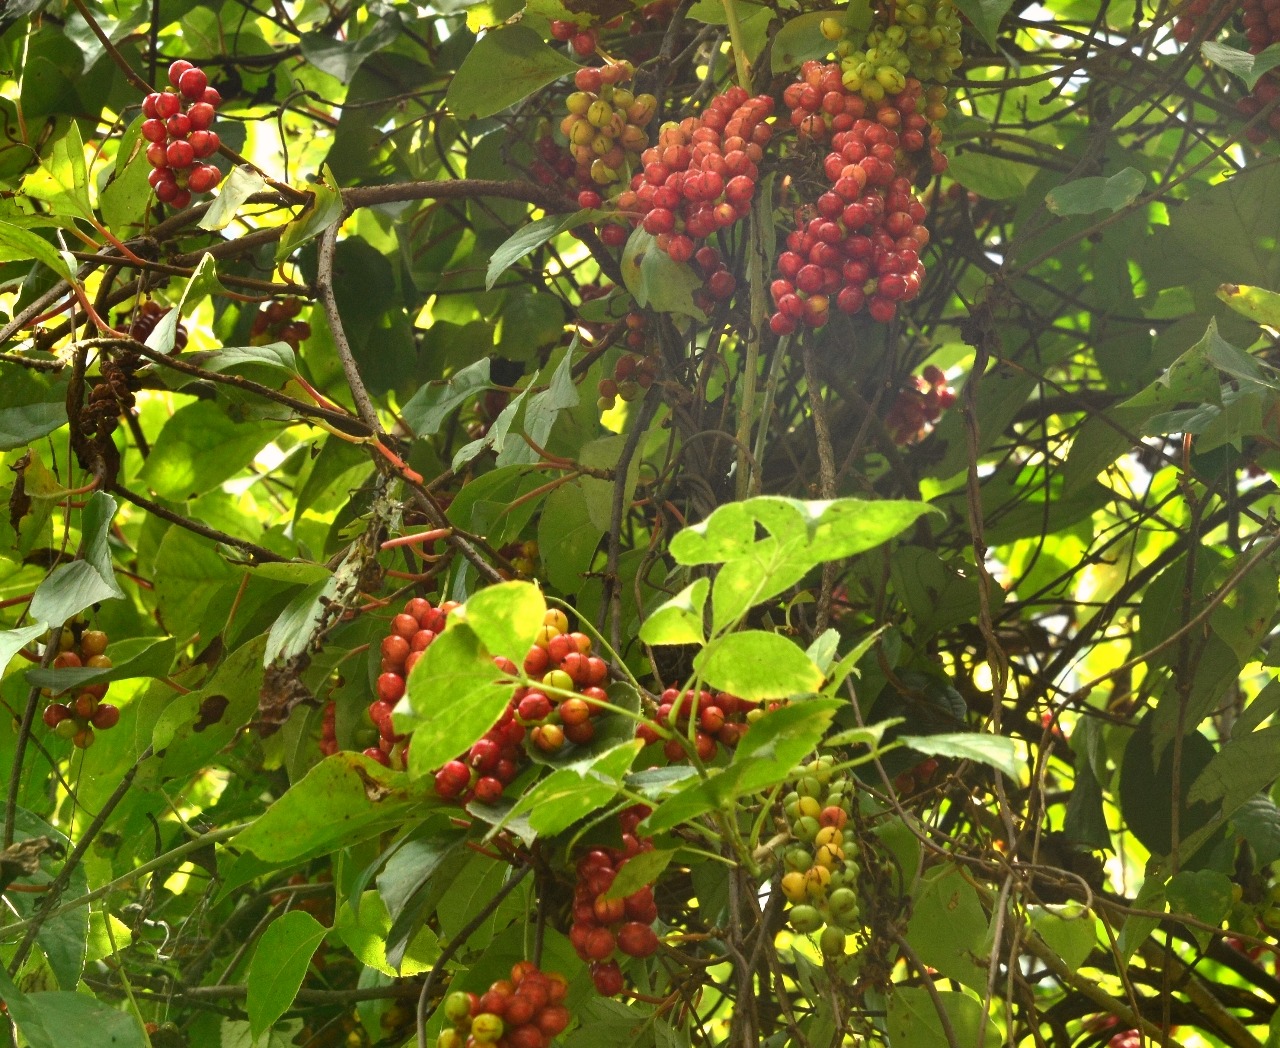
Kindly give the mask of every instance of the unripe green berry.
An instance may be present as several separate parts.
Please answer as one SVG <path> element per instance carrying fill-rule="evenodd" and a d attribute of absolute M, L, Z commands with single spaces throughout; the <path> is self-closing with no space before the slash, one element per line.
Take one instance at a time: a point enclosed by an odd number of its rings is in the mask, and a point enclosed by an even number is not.
<path fill-rule="evenodd" d="M 788 920 L 794 929 L 802 934 L 809 934 L 815 932 L 823 926 L 824 922 L 820 913 L 814 906 L 808 905 L 793 906 L 788 913 Z"/>
<path fill-rule="evenodd" d="M 820 949 L 824 956 L 831 957 L 841 956 L 845 953 L 846 934 L 843 930 L 832 926 L 827 926 L 823 931 L 819 941 Z"/>

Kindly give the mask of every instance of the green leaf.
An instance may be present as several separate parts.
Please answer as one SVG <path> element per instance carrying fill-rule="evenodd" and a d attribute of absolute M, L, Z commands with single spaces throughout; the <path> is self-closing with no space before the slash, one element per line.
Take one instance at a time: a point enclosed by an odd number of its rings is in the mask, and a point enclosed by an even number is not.
<path fill-rule="evenodd" d="M 1204 869 L 1192 871 L 1184 870 L 1174 875 L 1166 886 L 1166 895 L 1171 913 L 1188 915 L 1212 926 L 1218 926 L 1230 912 L 1234 903 L 1231 880 L 1224 874 L 1215 870 Z M 1202 949 L 1206 949 L 1214 934 L 1208 930 L 1188 927 Z"/>
<path fill-rule="evenodd" d="M 825 679 L 823 673 L 794 642 L 776 633 L 759 630 L 747 630 L 726 635 L 711 641 L 694 660 L 695 668 L 711 686 L 749 700 L 781 699 L 789 696 L 817 692 Z"/>
<path fill-rule="evenodd" d="M 40 623 L 34 625 L 0 632 L 0 676 L 3 676 L 5 669 L 18 652 L 30 642 L 42 636 L 47 630 L 46 624 Z"/>
<path fill-rule="evenodd" d="M 41 263 L 62 279 L 70 280 L 72 276 L 72 267 L 63 254 L 46 240 L 29 230 L 5 221 L 0 221 L 0 244 L 9 249 L 9 252 L 0 252 L 0 256 L 8 259 L 31 260 Z"/>
<path fill-rule="evenodd" d="M 655 238 L 641 227 L 637 227 L 630 236 L 625 246 L 620 264 L 625 286 L 642 308 L 703 319 L 704 313 L 694 302 L 693 294 L 701 289 L 703 281 L 689 264 L 677 262 L 666 253 L 657 248 Z"/>
<path fill-rule="evenodd" d="M 316 32 L 302 33 L 299 38 L 300 49 L 308 64 L 334 77 L 344 84 L 349 84 L 364 61 L 390 44 L 402 29 L 399 19 L 394 9 L 387 9 L 390 16 L 380 18 L 357 40 L 339 39 L 326 33 Z"/>
<path fill-rule="evenodd" d="M 976 891 L 956 867 L 947 865 L 933 871 L 921 881 L 913 892 L 912 916 L 907 931 L 907 939 L 924 963 L 980 992 L 985 989 L 988 973 L 986 953 L 990 950 L 989 920 Z"/>
<path fill-rule="evenodd" d="M 300 247 L 321 233 L 340 218 L 344 205 L 333 173 L 326 163 L 321 169 L 321 179 L 311 181 L 307 188 L 313 197 L 286 228 L 276 251 L 276 262 L 284 261 Z"/>
<path fill-rule="evenodd" d="M 771 54 L 771 70 L 775 75 L 798 68 L 809 59 L 821 60 L 833 51 L 834 44 L 823 35 L 820 24 L 827 19 L 835 19 L 842 25 L 857 30 L 869 29 L 871 19 L 869 0 L 855 0 L 846 7 L 833 10 L 813 11 L 788 18 L 773 39 Z"/>
<path fill-rule="evenodd" d="M 42 581 L 36 590 L 30 606 L 30 613 L 33 618 L 52 624 L 60 624 L 94 604 L 106 600 L 124 598 L 124 593 L 116 582 L 108 541 L 108 532 L 117 507 L 114 498 L 102 492 L 94 492 L 83 510 L 81 559 L 61 565 Z"/>
<path fill-rule="evenodd" d="M 676 534 L 670 544 L 670 553 L 677 562 L 685 565 L 723 563 L 713 586 L 713 627 L 719 632 L 734 624 L 748 609 L 799 582 L 810 569 L 823 562 L 845 558 L 875 547 L 903 530 L 926 512 L 938 512 L 924 503 L 891 500 L 869 501 L 850 499 L 811 502 L 766 495 L 718 507 L 707 519 Z M 758 528 L 768 534 L 757 539 Z"/>
<path fill-rule="evenodd" d="M 1069 969 L 1076 970 L 1082 966 L 1097 945 L 1098 933 L 1098 919 L 1088 910 L 1077 904 L 1068 904 L 1064 906 L 1028 906 L 1028 912 L 1032 928 L 1054 951 Z"/>
<path fill-rule="evenodd" d="M 248 991 L 245 1006 L 254 1040 L 270 1028 L 292 1004 L 305 977 L 312 958 L 328 931 L 307 912 L 295 909 L 282 914 L 270 923 L 259 940 L 250 964 L 247 980 Z"/>
<path fill-rule="evenodd" d="M 647 616 L 639 631 L 639 639 L 650 645 L 666 645 L 705 644 L 704 621 L 704 607 L 710 588 L 710 580 L 704 577 L 696 580 Z"/>
<path fill-rule="evenodd" d="M 1229 284 L 1222 284 L 1217 291 L 1217 297 L 1238 313 L 1258 323 L 1280 328 L 1280 294 L 1258 287 Z"/>
<path fill-rule="evenodd" d="M 27 679 L 34 686 L 49 688 L 56 693 L 89 684 L 145 677 L 153 678 L 167 674 L 172 666 L 176 643 L 172 637 L 137 637 L 114 642 L 110 646 L 111 668 L 101 669 L 85 667 L 74 669 L 52 669 L 34 668 L 27 671 Z M 0 659 L 4 652 L 0 648 Z"/>
<path fill-rule="evenodd" d="M 1205 41 L 1201 46 L 1201 52 L 1205 58 L 1241 79 L 1250 91 L 1265 74 L 1280 65 L 1280 44 L 1273 44 L 1258 54 L 1254 55 L 1215 41 Z"/>
<path fill-rule="evenodd" d="M 1189 795 L 1193 785 L 1214 758 L 1215 751 L 1212 743 L 1199 731 L 1189 731 L 1182 737 L 1180 748 L 1175 740 L 1157 749 L 1154 737 L 1154 717 L 1148 713 L 1126 743 L 1120 771 L 1119 795 L 1120 809 L 1131 831 L 1146 848 L 1155 855 L 1168 855 L 1172 846 L 1172 807 L 1175 802 L 1174 785 L 1175 752 L 1180 750 L 1179 834 L 1182 840 L 1211 823 L 1216 813 L 1215 806 L 1205 801 L 1191 803 Z"/>
<path fill-rule="evenodd" d="M 240 208 L 251 195 L 267 190 L 268 184 L 262 176 L 250 168 L 243 166 L 235 166 L 220 184 L 217 196 L 199 223 L 200 228 L 212 231 L 223 229 L 236 218 Z"/>
<path fill-rule="evenodd" d="M 1012 778 L 1018 779 L 1026 766 L 1018 757 L 1018 745 L 1010 738 L 979 733 L 962 733 L 958 732 L 925 736 L 904 736 L 899 739 L 904 745 L 923 754 L 968 760 L 989 765 L 996 768 Z"/>
<path fill-rule="evenodd" d="M 226 347 L 215 350 L 184 353 L 182 359 L 206 371 L 240 375 L 267 384 L 297 375 L 297 363 L 292 347 L 283 341 L 260 346 Z M 199 380 L 194 376 L 174 371 L 165 376 L 172 388 L 181 388 Z"/>
<path fill-rule="evenodd" d="M 923 988 L 894 985 L 888 1000 L 887 1019 L 890 1039 L 895 1048 L 947 1048 L 951 1044 L 942 1027 L 932 996 Z M 984 1039 L 979 1041 L 979 1031 L 982 1026 L 983 1010 L 977 999 L 959 991 L 939 990 L 938 997 L 956 1038 L 955 1043 L 966 1048 L 983 1048 L 998 1036 L 994 1023 L 988 1022 Z"/>
<path fill-rule="evenodd" d="M 504 656 L 519 664 L 527 653 L 545 619 L 547 607 L 540 589 L 530 582 L 511 581 L 488 586 L 473 595 L 455 614 L 473 630 L 488 652 L 494 655 Z"/>
<path fill-rule="evenodd" d="M 1147 387 L 1121 404 L 1121 408 L 1141 408 L 1150 411 L 1170 410 L 1188 402 L 1195 403 L 1221 404 L 1220 381 L 1216 368 L 1209 358 L 1210 346 L 1215 339 L 1220 341 L 1215 321 L 1211 320 L 1204 338 L 1176 359 L 1162 375 Z"/>
<path fill-rule="evenodd" d="M 955 7 L 971 21 L 974 27 L 988 45 L 994 49 L 1001 21 L 1012 6 L 1012 0 L 955 0 Z"/>
<path fill-rule="evenodd" d="M 9 1016 L 31 1048 L 144 1048 L 146 1043 L 140 1022 L 132 1015 L 113 1008 L 89 995 L 72 992 L 38 992 L 24 994 L 11 981 L 6 971 L 0 968 L 0 998 L 5 1002 Z"/>
<path fill-rule="evenodd" d="M 429 801 L 418 792 L 410 789 L 405 774 L 391 771 L 359 754 L 341 751 L 321 761 L 234 839 L 237 845 L 271 862 L 286 863 L 346 846 L 400 824 L 411 810 L 420 812 Z"/>
<path fill-rule="evenodd" d="M 430 969 L 440 953 L 439 943 L 431 930 L 420 926 L 401 954 L 398 966 L 388 961 L 388 940 L 392 933 L 392 921 L 386 905 L 377 892 L 368 891 L 360 901 L 358 915 L 351 905 L 343 905 L 336 915 L 334 930 L 359 961 L 388 977 L 411 977 Z"/>
<path fill-rule="evenodd" d="M 426 650 L 407 678 L 406 696 L 396 708 L 397 721 L 414 732 L 410 753 L 410 771 L 416 777 L 426 775 L 466 750 L 498 720 L 511 697 L 512 687 L 475 631 L 466 622 L 454 621 Z"/>
<path fill-rule="evenodd" d="M 690 782 L 655 809 L 643 824 L 645 833 L 652 834 L 675 826 L 714 808 L 730 805 L 740 797 L 761 791 L 786 780 L 794 766 L 813 749 L 825 734 L 836 712 L 848 704 L 839 700 L 813 700 L 798 702 L 770 711 L 753 724 L 740 741 L 729 764 L 720 770 L 710 769 L 710 779 Z"/>
<path fill-rule="evenodd" d="M 268 636 L 264 659 L 265 664 L 291 659 L 307 650 L 316 634 L 317 627 L 329 613 L 329 605 L 338 591 L 341 582 L 339 574 L 335 574 L 306 587 L 293 598 L 272 624 Z"/>
<path fill-rule="evenodd" d="M 530 826 L 540 834 L 550 836 L 562 832 L 580 820 L 606 807 L 621 790 L 623 777 L 629 770 L 642 745 L 639 740 L 632 739 L 589 759 L 554 771 L 520 799 L 512 810 L 512 815 L 528 811 Z"/>
<path fill-rule="evenodd" d="M 1046 205 L 1053 214 L 1061 216 L 1090 214 L 1108 208 L 1114 213 L 1132 203 L 1141 193 L 1146 184 L 1146 176 L 1133 167 L 1127 167 L 1110 177 L 1093 176 L 1071 181 L 1052 190 L 1045 196 Z"/>
<path fill-rule="evenodd" d="M 556 420 L 564 410 L 577 406 L 580 400 L 578 390 L 572 375 L 573 355 L 580 345 L 576 336 L 560 358 L 546 388 L 529 398 L 523 417 L 522 431 L 539 447 L 547 447 Z M 524 440 L 512 440 L 499 449 L 497 463 L 498 467 L 522 463 L 536 463 L 539 459 L 538 453 Z"/>
<path fill-rule="evenodd" d="M 23 180 L 22 191 L 25 195 L 49 204 L 52 210 L 59 215 L 68 215 L 75 212 L 86 218 L 93 214 L 88 192 L 88 176 L 84 156 L 84 147 L 77 123 L 72 123 L 64 134 L 55 138 L 51 151 L 39 168 Z"/>
<path fill-rule="evenodd" d="M 490 369 L 491 361 L 487 356 L 458 371 L 445 381 L 423 384 L 401 410 L 401 417 L 419 439 L 436 434 L 450 414 L 468 400 L 482 391 L 491 388 Z"/>
<path fill-rule="evenodd" d="M 575 227 L 590 223 L 597 223 L 605 218 L 612 217 L 612 213 L 593 209 L 586 209 L 567 216 L 561 215 L 550 215 L 523 226 L 493 252 L 486 271 L 485 288 L 490 290 L 497 280 L 510 266 L 555 237 Z"/>
<path fill-rule="evenodd" d="M 620 868 L 614 880 L 602 897 L 608 900 L 624 898 L 649 885 L 655 884 L 662 873 L 676 856 L 678 849 L 653 849 L 636 854 L 628 859 Z"/>
<path fill-rule="evenodd" d="M 1234 736 L 1215 754 L 1195 779 L 1187 796 L 1188 803 L 1220 803 L 1222 815 L 1229 817 L 1242 805 L 1280 776 L 1280 725 L 1274 725 L 1239 737 Z"/>
<path fill-rule="evenodd" d="M 949 160 L 948 173 L 966 188 L 983 197 L 994 200 L 1006 200 L 1022 197 L 1037 172 L 1037 168 L 1005 157 L 996 157 L 974 151 L 960 151 Z"/>
<path fill-rule="evenodd" d="M 453 77 L 446 95 L 446 104 L 459 119 L 492 116 L 527 97 L 543 86 L 576 70 L 579 66 L 546 44 L 535 30 L 522 23 L 491 30 L 484 34 L 467 55 Z"/>
<path fill-rule="evenodd" d="M 114 171 L 100 194 L 100 205 L 104 224 L 118 235 L 139 226 L 155 196 L 146 179 L 152 167 L 147 160 L 145 151 L 146 141 L 142 139 L 139 132 L 143 119 L 140 115 L 128 127 L 121 140 Z"/>
<path fill-rule="evenodd" d="M 0 405 L 0 451 L 7 451 L 30 444 L 66 423 L 66 378 L 40 375 L 18 365 L 0 363 L 0 385 L 4 390 L 3 401 Z"/>
<path fill-rule="evenodd" d="M 200 400 L 186 405 L 174 412 L 156 439 L 137 477 L 163 498 L 180 501 L 196 497 L 215 488 L 247 466 L 279 430 L 275 425 L 231 419 L 217 402 Z"/>

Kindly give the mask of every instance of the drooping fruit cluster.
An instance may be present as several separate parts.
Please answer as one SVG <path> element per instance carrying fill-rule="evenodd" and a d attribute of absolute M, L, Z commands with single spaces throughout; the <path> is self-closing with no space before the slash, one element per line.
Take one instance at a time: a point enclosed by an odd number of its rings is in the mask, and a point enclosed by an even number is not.
<path fill-rule="evenodd" d="M 379 674 L 375 683 L 376 699 L 368 706 L 368 717 L 380 734 L 377 744 L 364 750 L 364 755 L 386 766 L 391 766 L 394 758 L 402 764 L 407 736 L 395 732 L 392 722 L 392 711 L 405 692 L 405 679 L 424 651 L 444 628 L 447 614 L 456 606 L 456 602 L 444 602 L 438 608 L 425 598 L 415 597 L 407 601 L 402 612 L 392 618 L 388 635 L 381 640 Z M 326 728 L 325 740 L 330 734 Z"/>
<path fill-rule="evenodd" d="M 221 179 L 222 173 L 214 164 L 201 162 L 218 151 L 220 143 L 217 133 L 211 129 L 221 97 L 216 89 L 209 87 L 206 73 L 189 62 L 180 59 L 169 66 L 168 77 L 174 90 L 151 93 L 143 100 L 141 134 L 149 143 L 146 156 L 153 169 L 147 178 L 158 200 L 179 209 L 187 207 L 193 194 L 211 191 Z"/>
<path fill-rule="evenodd" d="M 171 311 L 171 307 L 166 307 L 148 298 L 140 304 L 131 317 L 126 332 L 131 338 L 144 343 L 163 317 Z M 180 320 L 176 326 L 174 345 L 170 353 L 180 353 L 188 343 L 188 333 Z"/>
<path fill-rule="evenodd" d="M 537 572 L 539 556 L 539 546 L 536 540 L 529 539 L 510 543 L 500 548 L 497 552 L 511 564 L 511 572 L 501 568 L 499 573 L 507 577 L 532 578 Z"/>
<path fill-rule="evenodd" d="M 623 842 L 620 848 L 593 848 L 580 857 L 576 864 L 576 882 L 569 939 L 580 958 L 590 963 L 592 978 L 598 992 L 605 996 L 614 996 L 623 989 L 623 977 L 614 952 L 637 958 L 649 957 L 658 949 L 659 939 L 652 926 L 658 915 L 651 885 L 642 886 L 625 897 L 607 898 L 608 892 L 621 871 L 634 856 L 653 849 L 653 840 L 636 836 L 637 825 L 649 813 L 645 806 L 632 806 L 618 816 Z"/>
<path fill-rule="evenodd" d="M 793 929 L 803 935 L 822 931 L 819 943 L 824 956 L 840 956 L 844 953 L 847 933 L 861 928 L 857 885 L 860 869 L 854 858 L 858 851 L 857 838 L 849 823 L 853 807 L 853 779 L 833 772 L 833 762 L 828 758 L 819 758 L 799 770 L 794 789 L 783 797 L 783 809 L 794 840 L 782 853 L 784 873 L 779 886 L 791 906 L 786 915 Z"/>
<path fill-rule="evenodd" d="M 757 166 L 774 130 L 767 120 L 773 112 L 773 99 L 765 94 L 752 98 L 737 85 L 713 99 L 702 115 L 662 126 L 657 144 L 642 152 L 643 170 L 632 177 L 631 188 L 617 197 L 621 210 L 639 213 L 636 222 L 655 238 L 658 248 L 680 263 L 692 260 L 700 242 L 743 218 L 749 211 L 759 176 Z M 724 299 L 733 294 L 732 275 L 720 268 L 719 291 L 711 283 L 713 275 L 704 264 L 702 274 L 712 299 Z"/>
<path fill-rule="evenodd" d="M 296 320 L 303 307 L 303 302 L 295 297 L 273 301 L 259 309 L 252 322 L 250 333 L 250 345 L 263 345 L 276 341 L 286 342 L 297 352 L 301 343 L 311 336 L 312 330 L 308 322 Z"/>
<path fill-rule="evenodd" d="M 649 320 L 644 313 L 633 310 L 626 315 L 627 331 L 621 346 L 627 351 L 616 359 L 612 376 L 600 380 L 598 384 L 598 405 L 602 411 L 613 408 L 617 397 L 629 403 L 651 387 L 656 378 L 661 366 L 660 358 L 652 349 L 648 335 Z"/>
<path fill-rule="evenodd" d="M 572 1017 L 564 1002 L 569 985 L 564 976 L 555 972 L 543 972 L 530 961 L 519 961 L 512 967 L 510 979 L 496 981 L 482 995 L 456 990 L 444 999 L 442 1006 L 447 1024 L 438 1035 L 436 1048 L 473 1048 L 490 1044 L 496 1048 L 545 1048 L 569 1026 Z"/>
<path fill-rule="evenodd" d="M 851 36 L 838 46 L 844 85 L 873 102 L 901 91 L 909 75 L 925 82 L 946 84 L 964 59 L 961 49 L 961 20 L 952 0 L 894 0 L 889 16 L 874 21 L 863 37 Z"/>
<path fill-rule="evenodd" d="M 886 415 L 885 424 L 895 443 L 902 446 L 923 439 L 944 411 L 955 403 L 955 392 L 948 386 L 945 374 L 937 367 L 927 366 L 919 376 L 912 376 L 897 397 Z"/>
<path fill-rule="evenodd" d="M 598 31 L 593 27 L 580 28 L 577 22 L 557 19 L 550 22 L 550 32 L 553 39 L 568 43 L 575 54 L 583 58 L 589 58 L 596 52 L 598 45 Z"/>
<path fill-rule="evenodd" d="M 1173 28 L 1173 35 L 1180 43 L 1187 43 L 1200 31 L 1207 38 L 1217 32 L 1234 14 L 1233 4 L 1220 4 L 1218 0 L 1190 0 L 1179 9 Z M 1217 17 L 1211 22 L 1207 20 L 1214 8 L 1218 8 Z M 1246 32 L 1249 25 L 1246 21 Z"/>
<path fill-rule="evenodd" d="M 558 609 L 549 609 L 537 639 L 522 661 L 525 674 L 540 681 L 541 687 L 518 688 L 513 698 L 515 723 L 529 729 L 530 743 L 544 753 L 557 753 L 568 743 L 585 745 L 595 737 L 597 720 L 609 698 L 603 687 L 608 680 L 608 667 L 604 660 L 592 653 L 592 639 L 584 633 L 570 631 L 567 615 Z"/>
<path fill-rule="evenodd" d="M 107 730 L 116 726 L 120 718 L 120 710 L 115 706 L 102 701 L 109 687 L 107 682 L 92 684 L 82 684 L 71 689 L 67 702 L 52 702 L 44 709 L 43 722 L 60 737 L 70 739 L 77 748 L 86 749 L 95 742 L 95 730 Z M 100 630 L 84 629 L 81 623 L 73 622 L 66 625 L 59 636 L 59 652 L 51 663 L 53 669 L 109 669 L 113 662 L 105 653 L 108 643 L 108 635 Z"/>
<path fill-rule="evenodd" d="M 1256 55 L 1280 41 L 1280 4 L 1273 0 L 1242 0 L 1242 20 L 1250 54 Z M 1257 81 L 1252 90 L 1238 101 L 1237 106 L 1246 117 L 1252 117 L 1280 97 L 1280 73 L 1273 70 L 1267 72 Z M 1268 114 L 1267 125 L 1252 128 L 1246 133 L 1252 142 L 1259 144 L 1270 135 L 1280 138 L 1280 105 Z"/>
<path fill-rule="evenodd" d="M 875 120 L 854 114 L 867 111 L 866 101 L 844 89 L 837 66 L 810 62 L 803 65 L 801 79 L 789 86 L 783 96 L 793 108 L 792 121 L 804 137 L 821 142 L 830 134 L 830 150 L 821 167 L 830 187 L 797 213 L 797 228 L 787 236 L 787 249 L 777 258 L 778 277 L 769 288 L 776 310 L 770 320 L 771 331 L 779 335 L 791 334 L 798 326 L 821 327 L 830 319 L 832 307 L 851 316 L 865 309 L 875 321 L 888 322 L 895 317 L 898 304 L 916 297 L 925 273 L 919 254 L 929 240 L 924 208 L 906 175 L 899 132 L 904 121 L 896 99 L 875 109 Z M 816 96 L 823 120 L 807 107 Z M 806 115 L 796 120 L 795 105 Z M 914 108 L 915 100 L 900 103 Z"/>
<path fill-rule="evenodd" d="M 715 758 L 720 745 L 733 750 L 748 729 L 750 720 L 764 712 L 760 706 L 727 693 L 704 690 L 696 693 L 669 688 L 661 692 L 656 720 L 690 741 L 699 759 L 705 763 Z M 668 738 L 663 744 L 663 752 L 669 762 L 680 762 L 689 760 L 688 751 L 678 738 Z M 637 729 L 637 736 L 648 745 L 656 743 L 662 738 L 649 724 L 641 723 Z"/>
<path fill-rule="evenodd" d="M 910 768 L 898 774 L 893 781 L 895 791 L 900 795 L 907 795 L 913 793 L 927 785 L 936 773 L 939 765 L 936 759 L 926 758 Z"/>
<path fill-rule="evenodd" d="M 561 121 L 560 130 L 568 140 L 570 153 L 575 163 L 574 173 L 579 189 L 578 204 L 584 208 L 599 208 L 606 197 L 616 196 L 649 143 L 646 128 L 656 113 L 658 100 L 651 94 L 636 94 L 622 86 L 631 80 L 634 70 L 630 62 L 622 61 L 577 70 L 574 79 L 576 90 L 566 98 L 567 115 Z"/>

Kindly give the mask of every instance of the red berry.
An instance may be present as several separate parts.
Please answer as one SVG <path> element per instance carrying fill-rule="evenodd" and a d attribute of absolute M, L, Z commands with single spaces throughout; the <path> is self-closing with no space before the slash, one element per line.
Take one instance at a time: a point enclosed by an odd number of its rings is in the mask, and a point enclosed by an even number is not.
<path fill-rule="evenodd" d="M 393 703 L 397 702 L 405 694 L 405 679 L 402 675 L 392 672 L 385 672 L 378 677 L 376 683 L 376 689 L 379 699 L 384 702 Z"/>
<path fill-rule="evenodd" d="M 618 948 L 627 955 L 638 958 L 651 956 L 659 948 L 659 939 L 649 924 L 633 921 L 624 924 L 618 931 L 617 936 Z"/>
<path fill-rule="evenodd" d="M 156 118 L 151 118 L 143 121 L 140 127 L 140 132 L 143 138 L 153 143 L 165 142 L 168 133 L 163 120 Z"/>
<path fill-rule="evenodd" d="M 208 84 L 207 76 L 201 69 L 192 67 L 182 73 L 176 85 L 183 96 L 192 101 L 197 101 L 201 100 Z"/>
<path fill-rule="evenodd" d="M 184 59 L 180 59 L 173 62 L 168 69 L 168 78 L 171 85 L 175 88 L 179 87 L 180 80 L 183 74 L 194 68 L 194 64 Z"/>
<path fill-rule="evenodd" d="M 120 710 L 116 706 L 104 703 L 100 705 L 90 719 L 93 726 L 100 730 L 106 730 L 114 727 L 118 724 L 120 717 Z"/>
<path fill-rule="evenodd" d="M 52 703 L 44 709 L 43 720 L 47 727 L 53 728 L 71 716 L 71 711 L 66 705 L 59 703 Z"/>
<path fill-rule="evenodd" d="M 212 124 L 216 114 L 215 107 L 205 102 L 197 102 L 189 107 L 186 114 L 191 123 L 192 128 L 196 130 L 203 130 L 209 128 Z"/>
<path fill-rule="evenodd" d="M 169 166 L 176 169 L 184 169 L 191 165 L 195 158 L 194 150 L 189 142 L 182 140 L 176 140 L 169 143 L 166 150 L 166 159 Z"/>
<path fill-rule="evenodd" d="M 214 88 L 210 87 L 205 89 L 200 100 L 201 101 L 212 106 L 216 109 L 222 103 L 222 95 Z"/>
<path fill-rule="evenodd" d="M 591 964 L 591 974 L 593 982 L 598 992 L 603 996 L 614 996 L 622 992 L 624 985 L 622 973 L 616 962 L 598 962 Z"/>
<path fill-rule="evenodd" d="M 479 779 L 475 786 L 475 797 L 480 803 L 493 805 L 501 798 L 503 791 L 503 784 L 499 779 L 486 776 Z"/>
<path fill-rule="evenodd" d="M 216 166 L 209 164 L 202 164 L 195 167 L 188 176 L 188 185 L 193 192 L 209 192 L 221 181 L 222 173 Z"/>

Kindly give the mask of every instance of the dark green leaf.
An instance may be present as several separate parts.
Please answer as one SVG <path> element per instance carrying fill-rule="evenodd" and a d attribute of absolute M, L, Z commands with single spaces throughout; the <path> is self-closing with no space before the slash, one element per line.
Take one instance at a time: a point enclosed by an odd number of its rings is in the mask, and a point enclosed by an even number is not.
<path fill-rule="evenodd" d="M 547 45 L 536 31 L 525 25 L 517 24 L 490 30 L 476 43 L 454 75 L 446 96 L 446 103 L 458 118 L 491 116 L 526 97 L 552 81 L 573 72 L 580 67 Z"/>
<path fill-rule="evenodd" d="M 1128 167 L 1109 177 L 1093 176 L 1071 181 L 1056 188 L 1046 195 L 1046 205 L 1051 212 L 1059 216 L 1088 214 L 1105 209 L 1115 212 L 1132 203 L 1139 196 L 1146 184 L 1146 176 L 1133 167 Z"/>
<path fill-rule="evenodd" d="M 580 225 L 598 223 L 612 213 L 587 209 L 567 216 L 561 215 L 550 215 L 523 226 L 492 253 L 486 272 L 485 289 L 491 289 L 497 280 L 510 266 L 558 235 Z"/>
<path fill-rule="evenodd" d="M 902 736 L 899 741 L 919 753 L 973 761 L 993 766 L 1016 780 L 1024 769 L 1024 762 L 1018 758 L 1018 745 L 1007 737 L 976 733 L 953 733 L 922 736 Z"/>
<path fill-rule="evenodd" d="M 60 624 L 94 604 L 106 600 L 123 598 L 124 594 L 116 582 L 107 536 L 117 506 L 114 498 L 102 492 L 94 492 L 84 509 L 82 523 L 83 534 L 82 559 L 61 565 L 38 586 L 29 609 L 34 618 L 52 624 Z"/>
<path fill-rule="evenodd" d="M 248 992 L 245 1005 L 255 1040 L 278 1020 L 294 1001 L 314 955 L 328 931 L 307 912 L 296 909 L 282 914 L 269 924 L 257 944 L 247 975 Z"/>
<path fill-rule="evenodd" d="M 472 397 L 491 387 L 490 374 L 490 359 L 485 357 L 462 369 L 443 382 L 423 384 L 402 409 L 401 415 L 413 433 L 420 438 L 431 436 L 437 432 L 451 413 Z"/>
<path fill-rule="evenodd" d="M 0 405 L 0 451 L 7 451 L 30 444 L 66 423 L 66 381 L 60 377 L 46 377 L 17 365 L 0 362 L 0 384 L 5 390 L 3 401 Z"/>

